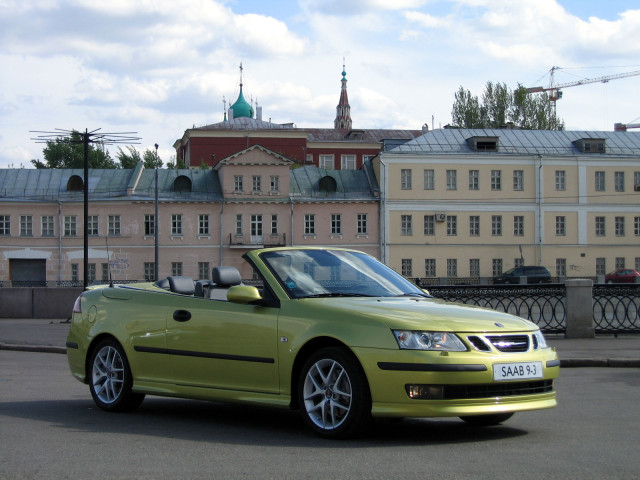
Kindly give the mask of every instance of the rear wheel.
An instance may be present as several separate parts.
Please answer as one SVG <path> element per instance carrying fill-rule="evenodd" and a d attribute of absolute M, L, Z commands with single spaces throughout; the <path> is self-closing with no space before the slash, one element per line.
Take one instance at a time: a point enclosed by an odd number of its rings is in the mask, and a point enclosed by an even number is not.
<path fill-rule="evenodd" d="M 367 382 L 355 358 L 343 348 L 328 347 L 320 350 L 311 355 L 302 369 L 298 387 L 299 403 L 304 421 L 319 435 L 329 438 L 341 438 L 355 435 L 361 432 L 371 422 L 371 401 Z"/>
<path fill-rule="evenodd" d="M 108 411 L 128 411 L 136 409 L 144 399 L 144 395 L 132 392 L 133 377 L 126 356 L 121 346 L 114 339 L 106 339 L 99 343 L 93 351 L 90 361 L 89 384 L 91 394 L 96 404 L 101 408 Z"/>
<path fill-rule="evenodd" d="M 513 416 L 513 413 L 505 413 L 501 414 L 478 415 L 472 416 L 465 416 L 459 417 L 464 421 L 471 425 L 483 427 L 497 425 L 507 420 Z"/>

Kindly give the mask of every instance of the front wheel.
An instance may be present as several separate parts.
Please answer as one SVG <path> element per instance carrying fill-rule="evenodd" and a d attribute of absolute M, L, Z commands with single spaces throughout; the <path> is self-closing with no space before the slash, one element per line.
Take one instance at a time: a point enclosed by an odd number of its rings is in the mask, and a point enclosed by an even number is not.
<path fill-rule="evenodd" d="M 367 382 L 356 360 L 351 353 L 342 348 L 328 347 L 315 352 L 306 362 L 301 372 L 298 391 L 300 408 L 305 422 L 319 435 L 328 438 L 341 438 L 355 435 L 361 432 L 371 421 L 371 401 Z"/>
<path fill-rule="evenodd" d="M 132 392 L 133 377 L 126 356 L 121 346 L 112 339 L 107 339 L 99 343 L 93 351 L 90 361 L 89 384 L 91 394 L 96 404 L 105 411 L 130 411 L 138 407 L 144 398 L 144 394 L 137 394 Z"/>
<path fill-rule="evenodd" d="M 513 416 L 513 413 L 504 413 L 502 414 L 476 415 L 472 416 L 465 416 L 459 417 L 463 420 L 469 424 L 475 426 L 483 427 L 497 425 L 507 420 Z"/>

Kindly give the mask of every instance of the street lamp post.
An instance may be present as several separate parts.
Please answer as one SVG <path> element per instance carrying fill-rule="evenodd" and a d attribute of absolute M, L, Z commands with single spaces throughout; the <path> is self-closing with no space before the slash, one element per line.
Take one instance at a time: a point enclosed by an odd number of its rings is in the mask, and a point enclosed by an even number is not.
<path fill-rule="evenodd" d="M 154 256 L 155 264 L 154 270 L 155 276 L 155 281 L 158 281 L 159 277 L 159 225 L 158 190 L 159 192 L 158 183 L 158 146 L 157 142 L 154 146 L 155 146 L 155 258 Z"/>

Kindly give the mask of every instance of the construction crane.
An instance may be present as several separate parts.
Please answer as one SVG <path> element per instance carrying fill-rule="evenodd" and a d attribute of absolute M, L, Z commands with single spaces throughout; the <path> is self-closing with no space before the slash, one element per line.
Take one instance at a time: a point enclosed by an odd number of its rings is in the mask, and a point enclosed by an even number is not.
<path fill-rule="evenodd" d="M 527 93 L 549 92 L 549 101 L 550 99 L 553 114 L 555 117 L 556 111 L 556 101 L 562 98 L 562 93 L 561 89 L 576 86 L 594 83 L 606 83 L 612 80 L 640 75 L 640 70 L 588 79 L 584 79 L 560 84 L 555 84 L 555 73 L 557 70 L 561 70 L 561 67 L 553 66 L 550 71 L 550 79 L 548 87 L 533 87 L 525 89 Z"/>

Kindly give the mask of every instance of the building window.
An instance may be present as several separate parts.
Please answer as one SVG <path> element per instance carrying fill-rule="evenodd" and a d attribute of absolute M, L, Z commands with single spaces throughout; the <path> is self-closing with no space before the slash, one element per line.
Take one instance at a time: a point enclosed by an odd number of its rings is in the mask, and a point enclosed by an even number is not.
<path fill-rule="evenodd" d="M 603 171 L 596 171 L 595 174 L 595 191 L 605 191 L 605 172 Z"/>
<path fill-rule="evenodd" d="M 171 275 L 175 276 L 179 276 L 183 275 L 183 266 L 182 262 L 172 262 L 171 265 Z"/>
<path fill-rule="evenodd" d="M 357 234 L 368 234 L 368 214 L 357 214 Z"/>
<path fill-rule="evenodd" d="M 449 190 L 457 190 L 457 171 L 455 170 L 446 170 L 446 189 Z"/>
<path fill-rule="evenodd" d="M 0 236 L 10 236 L 11 232 L 10 227 L 10 216 L 8 215 L 0 215 Z"/>
<path fill-rule="evenodd" d="M 514 236 L 524 236 L 524 216 L 514 216 L 514 227 L 513 232 Z"/>
<path fill-rule="evenodd" d="M 469 217 L 469 235 L 472 236 L 479 236 L 480 234 L 480 217 L 478 216 L 473 215 Z"/>
<path fill-rule="evenodd" d="M 436 259 L 432 258 L 427 258 L 429 259 L 425 259 L 425 276 L 428 277 L 435 277 L 436 275 Z"/>
<path fill-rule="evenodd" d="M 332 155 L 320 155 L 319 160 L 319 168 L 330 170 L 334 169 L 334 156 Z"/>
<path fill-rule="evenodd" d="M 154 281 L 156 277 L 155 272 L 155 263 L 153 262 L 144 262 L 144 279 L 147 283 L 148 282 Z"/>
<path fill-rule="evenodd" d="M 401 274 L 406 277 L 412 277 L 412 259 L 402 259 L 401 262 Z"/>
<path fill-rule="evenodd" d="M 457 259 L 447 259 L 447 277 L 449 277 L 454 278 L 458 276 L 457 269 Z"/>
<path fill-rule="evenodd" d="M 621 269 L 625 268 L 625 258 L 623 257 L 616 257 L 615 260 L 615 269 Z"/>
<path fill-rule="evenodd" d="M 99 216 L 95 215 L 90 215 L 92 216 L 88 216 L 87 223 L 88 236 L 99 236 Z"/>
<path fill-rule="evenodd" d="M 251 241 L 253 243 L 263 243 L 263 216 L 260 214 L 252 214 L 250 218 L 250 234 L 252 238 Z"/>
<path fill-rule="evenodd" d="M 91 283 L 95 282 L 96 278 L 96 264 L 94 263 L 89 263 L 88 265 L 88 269 L 87 276 L 88 274 L 87 283 Z"/>
<path fill-rule="evenodd" d="M 624 236 L 625 234 L 625 217 L 621 216 L 616 216 L 615 219 L 615 235 L 618 236 Z"/>
<path fill-rule="evenodd" d="M 101 280 L 104 284 L 105 283 L 109 282 L 109 264 L 107 263 L 102 263 L 101 265 L 102 275 Z"/>
<path fill-rule="evenodd" d="M 428 235 L 430 236 L 435 235 L 435 215 L 424 215 L 424 235 Z"/>
<path fill-rule="evenodd" d="M 447 224 L 447 235 L 452 236 L 458 235 L 457 234 L 457 216 L 447 216 L 446 222 Z"/>
<path fill-rule="evenodd" d="M 495 236 L 501 236 L 502 234 L 502 216 L 500 215 L 493 215 L 492 218 L 492 235 Z"/>
<path fill-rule="evenodd" d="M 596 267 L 595 265 L 596 271 L 596 275 L 604 275 L 607 273 L 606 270 L 606 258 L 602 257 L 598 257 L 597 259 L 596 257 Z"/>
<path fill-rule="evenodd" d="M 235 235 L 238 236 L 242 236 L 243 234 L 242 221 L 242 217 L 241 213 L 236 215 L 236 220 Z"/>
<path fill-rule="evenodd" d="M 331 234 L 334 235 L 341 235 L 342 233 L 341 222 L 341 214 L 332 214 L 331 217 Z"/>
<path fill-rule="evenodd" d="M 636 271 L 640 271 L 640 257 L 635 257 L 635 269 Z"/>
<path fill-rule="evenodd" d="M 403 235 L 407 236 L 412 235 L 412 216 L 410 215 L 401 215 L 401 235 Z"/>
<path fill-rule="evenodd" d="M 121 236 L 121 215 L 109 215 L 108 218 L 108 236 Z"/>
<path fill-rule="evenodd" d="M 305 214 L 304 219 L 304 234 L 307 235 L 315 235 L 315 214 Z"/>
<path fill-rule="evenodd" d="M 257 176 L 255 175 L 253 176 L 252 177 L 252 193 L 260 193 L 261 191 L 261 176 Z"/>
<path fill-rule="evenodd" d="M 514 191 L 523 191 L 524 189 L 524 171 L 522 170 L 514 170 L 513 175 L 513 187 Z"/>
<path fill-rule="evenodd" d="M 71 264 L 71 281 L 75 282 L 79 281 L 79 268 L 78 264 Z"/>
<path fill-rule="evenodd" d="M 55 225 L 53 216 L 42 216 L 41 220 L 42 230 L 42 237 L 53 237 L 55 234 Z"/>
<path fill-rule="evenodd" d="M 640 236 L 640 216 L 636 216 L 635 218 L 634 216 L 634 235 L 639 236 Z"/>
<path fill-rule="evenodd" d="M 306 163 L 312 164 L 313 162 L 313 154 L 306 154 Z"/>
<path fill-rule="evenodd" d="M 503 273 L 503 260 L 501 259 L 495 258 L 493 259 L 492 260 L 492 276 L 497 276 Z"/>
<path fill-rule="evenodd" d="M 404 190 L 410 190 L 412 189 L 412 185 L 411 170 L 409 169 L 401 169 L 401 189 Z"/>
<path fill-rule="evenodd" d="M 144 219 L 145 236 L 154 235 L 155 235 L 155 215 L 151 214 L 145 214 Z"/>
<path fill-rule="evenodd" d="M 634 191 L 640 191 L 640 171 L 635 171 L 634 174 Z"/>
<path fill-rule="evenodd" d="M 272 214 L 271 217 L 271 235 L 277 235 L 278 233 L 278 215 L 274 214 Z"/>
<path fill-rule="evenodd" d="M 555 189 L 558 191 L 562 191 L 566 190 L 566 172 L 563 170 L 556 170 L 555 173 Z"/>
<path fill-rule="evenodd" d="M 270 192 L 273 193 L 278 193 L 279 191 L 279 176 L 270 176 Z"/>
<path fill-rule="evenodd" d="M 625 190 L 624 172 L 615 172 L 614 174 L 615 190 L 617 192 L 624 192 Z"/>
<path fill-rule="evenodd" d="M 514 267 L 520 267 L 524 266 L 524 262 L 523 258 L 519 257 L 521 258 L 515 258 L 514 261 Z"/>
<path fill-rule="evenodd" d="M 210 266 L 209 262 L 198 262 L 198 279 L 202 280 L 206 280 L 209 279 Z"/>
<path fill-rule="evenodd" d="M 604 237 L 606 234 L 605 221 L 605 217 L 603 216 L 598 216 L 596 217 L 595 218 L 595 235 L 597 236 Z"/>
<path fill-rule="evenodd" d="M 199 226 L 198 230 L 198 234 L 201 235 L 210 235 L 209 216 L 208 214 L 199 214 L 198 221 Z"/>
<path fill-rule="evenodd" d="M 469 262 L 469 267 L 470 277 L 472 277 L 476 278 L 480 276 L 480 260 L 478 259 L 470 259 Z"/>
<path fill-rule="evenodd" d="M 172 214 L 172 227 L 171 234 L 174 235 L 182 235 L 183 231 L 182 214 Z"/>
<path fill-rule="evenodd" d="M 20 236 L 25 237 L 33 237 L 33 219 L 31 215 L 20 215 Z"/>
<path fill-rule="evenodd" d="M 354 155 L 342 155 L 341 158 L 341 169 L 344 170 L 355 170 L 356 168 L 356 156 Z"/>
<path fill-rule="evenodd" d="M 566 259 L 564 258 L 557 258 L 556 261 L 556 276 L 559 277 L 566 277 L 567 272 L 566 267 Z"/>
<path fill-rule="evenodd" d="M 491 190 L 498 191 L 496 190 L 501 190 L 501 170 L 491 170 Z"/>
<path fill-rule="evenodd" d="M 64 216 L 64 236 L 66 237 L 77 236 L 77 216 Z"/>
<path fill-rule="evenodd" d="M 556 216 L 555 219 L 555 224 L 556 236 L 565 236 L 566 234 L 566 217 L 564 216 Z"/>
<path fill-rule="evenodd" d="M 243 191 L 243 176 L 237 175 L 235 176 L 234 177 L 234 192 L 239 193 Z"/>
<path fill-rule="evenodd" d="M 469 190 L 479 190 L 479 170 L 469 170 Z"/>
<path fill-rule="evenodd" d="M 435 175 L 434 174 L 434 170 L 432 169 L 425 169 L 424 172 L 424 190 L 434 190 L 435 187 L 434 182 Z"/>

